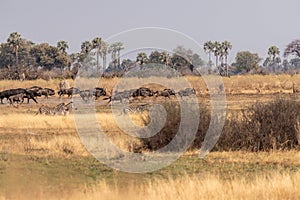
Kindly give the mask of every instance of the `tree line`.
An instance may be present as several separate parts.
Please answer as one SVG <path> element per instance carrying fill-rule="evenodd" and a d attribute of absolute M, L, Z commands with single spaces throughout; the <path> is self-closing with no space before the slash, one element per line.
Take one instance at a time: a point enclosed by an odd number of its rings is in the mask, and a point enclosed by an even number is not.
<path fill-rule="evenodd" d="M 100 37 L 96 37 L 90 41 L 86 41 L 82 42 L 80 51 L 75 53 L 68 54 L 69 45 L 67 41 L 62 40 L 57 42 L 56 47 L 46 43 L 37 44 L 29 40 L 25 39 L 17 32 L 12 32 L 5 42 L 0 44 L 0 79 L 6 78 L 11 79 L 18 79 L 22 73 L 29 79 L 41 78 L 38 74 L 56 70 L 56 74 L 52 74 L 52 78 L 59 76 L 75 76 L 79 68 L 83 66 L 88 62 L 92 72 L 96 72 L 106 74 L 110 76 L 120 76 L 132 67 L 154 63 L 158 63 L 164 66 L 169 66 L 185 75 L 199 74 L 195 68 L 204 69 L 211 73 L 215 73 L 224 76 L 228 76 L 236 74 L 255 73 L 297 73 L 300 68 L 300 40 L 295 40 L 288 44 L 284 51 L 283 60 L 280 57 L 280 51 L 278 47 L 272 45 L 268 50 L 268 56 L 264 61 L 262 65 L 259 64 L 263 59 L 259 57 L 257 53 L 253 53 L 248 51 L 241 51 L 236 54 L 234 63 L 228 64 L 229 53 L 233 46 L 229 41 L 208 41 L 204 43 L 203 49 L 208 55 L 208 63 L 204 62 L 200 55 L 182 46 L 178 46 L 172 53 L 164 51 L 153 51 L 148 55 L 144 52 L 137 53 L 135 60 L 125 59 L 121 60 L 121 51 L 125 48 L 122 42 L 117 42 L 109 44 Z M 108 56 L 110 56 L 110 62 L 108 62 Z M 212 57 L 214 57 L 214 63 Z"/>

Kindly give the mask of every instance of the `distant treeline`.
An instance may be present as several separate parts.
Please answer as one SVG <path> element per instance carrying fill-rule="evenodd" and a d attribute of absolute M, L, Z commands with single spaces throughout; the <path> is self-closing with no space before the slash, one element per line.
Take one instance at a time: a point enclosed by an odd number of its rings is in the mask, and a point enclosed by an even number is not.
<path fill-rule="evenodd" d="M 278 47 L 272 45 L 268 50 L 268 56 L 260 66 L 262 60 L 257 53 L 253 53 L 248 51 L 242 51 L 237 53 L 234 63 L 228 64 L 228 56 L 232 46 L 229 41 L 219 42 L 208 41 L 203 46 L 204 51 L 208 54 L 209 61 L 205 62 L 201 56 L 193 51 L 182 46 L 179 46 L 170 53 L 165 51 L 151 51 L 148 56 L 146 52 L 139 52 L 134 60 L 126 58 L 121 60 L 121 52 L 124 48 L 123 42 L 118 42 L 109 44 L 98 37 L 91 40 L 82 42 L 81 48 L 80 52 L 68 54 L 69 45 L 67 41 L 58 41 L 56 46 L 52 46 L 47 43 L 42 43 L 38 44 L 23 38 L 18 32 L 14 32 L 9 35 L 6 42 L 0 44 L 0 79 L 27 79 L 31 80 L 40 78 L 44 79 L 59 78 L 75 78 L 79 69 L 87 71 L 91 74 L 100 74 L 105 77 L 110 77 L 121 76 L 132 68 L 138 67 L 143 68 L 159 64 L 163 67 L 166 66 L 170 67 L 177 71 L 182 75 L 200 75 L 200 72 L 219 74 L 223 76 L 228 76 L 238 74 L 250 74 L 286 73 L 293 74 L 298 73 L 300 66 L 300 40 L 295 40 L 288 44 L 283 55 L 283 61 L 280 56 L 280 51 Z M 288 60 L 289 55 L 293 56 Z M 214 55 L 214 62 L 211 60 Z"/>

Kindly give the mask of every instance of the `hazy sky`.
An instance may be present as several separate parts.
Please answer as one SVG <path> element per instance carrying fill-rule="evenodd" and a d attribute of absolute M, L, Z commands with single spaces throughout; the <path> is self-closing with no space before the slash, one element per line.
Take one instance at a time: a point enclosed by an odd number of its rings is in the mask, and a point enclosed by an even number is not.
<path fill-rule="evenodd" d="M 300 0 L 250 0 L 246 1 L 242 0 L 198 0 L 190 1 L 154 0 L 150 1 L 134 0 L 115 1 L 113 0 L 87 0 L 83 1 L 53 0 L 1 0 L 0 6 L 1 10 L 0 15 L 0 42 L 5 41 L 10 33 L 16 31 L 20 33 L 23 37 L 37 43 L 44 42 L 48 42 L 55 46 L 58 40 L 64 40 L 68 41 L 70 47 L 69 52 L 79 51 L 82 41 L 90 40 L 98 35 L 105 39 L 110 36 L 129 29 L 144 27 L 160 27 L 172 29 L 179 31 L 193 38 L 202 46 L 205 41 L 212 40 L 219 40 L 217 41 L 229 40 L 233 46 L 229 59 L 233 62 L 236 52 L 243 50 L 248 50 L 259 53 L 260 57 L 265 57 L 267 53 L 267 49 L 272 45 L 278 46 L 283 54 L 285 46 L 292 40 L 300 37 Z"/>

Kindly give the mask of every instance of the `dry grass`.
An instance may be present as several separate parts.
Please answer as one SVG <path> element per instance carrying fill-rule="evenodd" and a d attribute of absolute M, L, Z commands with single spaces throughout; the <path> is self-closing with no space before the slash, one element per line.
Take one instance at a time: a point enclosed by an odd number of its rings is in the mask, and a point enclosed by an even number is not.
<path fill-rule="evenodd" d="M 292 176 L 288 174 L 274 173 L 272 174 L 258 176 L 254 179 L 250 181 L 239 177 L 226 181 L 222 180 L 217 176 L 209 175 L 205 177 L 190 176 L 186 175 L 180 178 L 176 179 L 171 178 L 154 180 L 142 185 L 127 184 L 124 188 L 121 188 L 107 184 L 104 180 L 91 187 L 85 187 L 72 191 L 65 191 L 62 193 L 54 195 L 50 195 L 45 192 L 41 191 L 34 194 L 27 195 L 23 194 L 17 194 L 11 195 L 19 199 L 86 199 L 108 199 L 112 200 L 116 199 L 133 199 L 161 200 L 176 199 L 180 200 L 189 199 L 193 199 L 197 200 L 202 199 L 247 199 L 251 200 L 258 199 L 300 199 L 300 172 Z M 6 199 L 4 196 L 0 199 Z"/>
<path fill-rule="evenodd" d="M 81 156 L 85 156 L 89 155 L 82 144 L 78 135 L 77 134 L 73 115 L 65 116 L 50 116 L 40 115 L 11 113 L 11 114 L 0 115 L 0 133 L 9 139 L 0 139 L 1 148 L 0 150 L 9 152 L 7 153 L 22 154 L 44 155 L 61 156 L 67 156 L 66 151 L 73 155 Z M 138 144 L 139 140 L 124 133 L 119 129 L 112 114 L 108 113 L 97 113 L 96 116 L 98 122 L 102 129 L 113 143 L 124 150 L 128 150 L 128 146 L 133 143 Z M 143 121 L 139 116 L 135 115 L 131 115 L 132 120 L 136 125 L 143 126 Z"/>
<path fill-rule="evenodd" d="M 300 75 L 296 75 L 292 76 L 284 74 L 280 75 L 253 75 L 233 76 L 229 78 L 225 77 L 222 78 L 225 86 L 225 91 L 229 94 L 262 94 L 285 93 L 292 93 L 292 83 L 295 82 L 296 86 L 300 88 Z M 206 94 L 206 85 L 204 81 L 201 77 L 193 76 L 189 76 L 181 78 L 171 78 L 173 79 L 165 78 L 152 77 L 148 78 L 114 78 L 108 79 L 104 78 L 98 79 L 94 78 L 87 80 L 83 78 L 77 79 L 75 84 L 73 80 L 68 80 L 71 86 L 78 86 L 83 89 L 89 89 L 97 86 L 106 88 L 110 92 L 118 83 L 120 88 L 124 87 L 128 89 L 133 88 L 137 88 L 138 85 L 147 85 L 147 83 L 162 83 L 167 85 L 172 88 L 176 89 L 180 88 L 181 84 L 178 80 L 182 81 L 186 80 L 195 88 L 197 92 L 201 91 Z M 12 80 L 0 80 L 0 90 L 12 88 L 25 87 L 29 87 L 35 85 L 43 87 L 49 87 L 54 89 L 58 89 L 58 84 L 60 80 L 54 79 L 47 81 L 40 79 L 32 81 L 23 81 L 23 82 Z M 151 84 L 154 90 L 160 89 L 163 87 L 160 85 Z"/>
<path fill-rule="evenodd" d="M 211 158 L 204 160 L 202 164 L 211 168 L 215 167 L 213 171 L 207 175 L 199 175 L 200 170 L 195 167 L 193 175 L 187 175 L 175 178 L 149 180 L 145 184 L 123 183 L 110 184 L 106 180 L 100 181 L 95 185 L 83 186 L 73 190 L 62 188 L 60 193 L 53 193 L 47 192 L 47 188 L 42 187 L 38 190 L 28 192 L 13 190 L 12 195 L 0 195 L 0 199 L 104 199 L 226 199 L 299 199 L 300 173 L 285 173 L 286 166 L 295 169 L 299 169 L 300 163 L 300 153 L 295 151 L 270 152 L 249 153 L 241 152 L 213 152 Z M 68 116 L 34 116 L 31 106 L 37 106 L 33 104 L 28 106 L 24 105 L 18 109 L 7 107 L 0 112 L 0 154 L 12 154 L 41 157 L 45 158 L 54 157 L 63 160 L 70 158 L 80 160 L 81 157 L 89 157 L 89 153 L 85 149 L 76 133 L 76 129 L 72 115 Z M 286 75 L 270 76 L 248 75 L 250 76 L 236 76 L 229 78 L 222 78 L 227 92 L 233 94 L 261 94 L 282 92 L 283 93 L 291 93 L 292 84 L 293 80 L 300 87 L 299 75 L 291 76 Z M 123 133 L 117 125 L 112 114 L 101 111 L 95 115 L 100 125 L 112 142 L 126 151 L 129 143 L 138 143 L 139 141 Z M 57 89 L 59 80 L 38 80 L 34 81 L 0 81 L 0 90 L 19 87 L 29 87 L 35 85 Z M 219 168 L 226 168 L 227 163 L 232 171 L 242 170 L 242 172 L 254 174 L 256 178 L 251 180 L 237 173 L 234 178 L 225 180 L 216 173 Z M 197 91 L 205 91 L 205 84 L 200 77 L 185 77 Z M 101 79 L 98 85 L 105 88 L 109 91 L 118 83 L 119 78 L 112 79 Z M 142 79 L 132 78 L 126 88 L 135 87 L 136 84 L 143 84 L 152 81 L 158 83 L 158 79 L 150 78 L 146 81 Z M 263 174 L 252 169 L 253 166 L 264 166 L 272 168 L 269 173 Z M 130 117 L 136 125 L 143 126 L 145 121 L 135 114 Z M 175 90 L 178 86 L 178 79 L 164 79 Z M 175 164 L 169 170 L 184 172 L 186 168 Z M 77 83 L 84 88 L 94 87 L 83 79 Z M 188 155 L 193 153 L 187 152 L 185 159 L 188 166 L 193 165 L 196 161 L 189 161 Z M 240 96 L 236 96 L 236 102 L 244 103 Z M 3 159 L 5 163 L 11 164 L 17 161 Z M 160 89 L 161 85 L 151 85 L 154 90 Z M 39 175 L 39 168 L 31 168 L 32 171 L 38 169 L 34 175 Z M 18 173 L 24 174 L 28 171 L 19 169 Z M 278 172 L 272 171 L 275 167 L 279 168 Z M 71 87 L 75 83 L 70 80 Z M 103 174 L 110 174 L 104 170 Z M 51 166 L 45 169 L 50 170 Z M 34 107 L 35 112 L 38 107 Z M 83 168 L 88 168 L 84 164 Z M 61 177 L 68 179 L 69 177 Z"/>

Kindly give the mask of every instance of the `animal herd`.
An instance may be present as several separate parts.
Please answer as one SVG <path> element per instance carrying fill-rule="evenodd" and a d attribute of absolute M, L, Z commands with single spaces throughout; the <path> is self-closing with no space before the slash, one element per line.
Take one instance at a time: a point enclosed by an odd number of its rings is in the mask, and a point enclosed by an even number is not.
<path fill-rule="evenodd" d="M 111 92 L 111 95 L 109 96 L 104 88 L 97 87 L 93 89 L 89 90 L 80 90 L 79 88 L 72 87 L 68 88 L 62 88 L 57 91 L 59 98 L 66 96 L 71 99 L 75 95 L 79 95 L 83 101 L 87 103 L 92 99 L 97 100 L 102 96 L 104 97 L 103 100 L 108 100 L 108 103 L 116 101 L 122 102 L 125 100 L 130 102 L 135 99 L 139 98 L 143 99 L 147 97 L 164 97 L 170 99 L 171 96 L 175 96 L 176 94 L 182 98 L 186 96 L 195 95 L 196 93 L 195 88 L 186 88 L 176 92 L 172 89 L 166 89 L 159 91 L 154 91 L 151 89 L 146 87 L 142 87 L 135 89 L 120 91 Z M 33 86 L 29 88 L 20 88 L 4 90 L 0 92 L 0 98 L 2 105 L 5 98 L 10 105 L 21 104 L 23 103 L 26 98 L 28 104 L 31 100 L 37 104 L 38 104 L 37 98 L 43 96 L 47 99 L 48 98 L 56 94 L 54 89 L 48 88 L 44 88 L 37 86 Z M 66 115 L 72 108 L 73 103 L 69 102 L 68 104 L 62 103 L 58 104 L 57 106 L 51 107 L 43 105 L 39 109 L 37 114 L 56 115 L 61 114 Z"/>

